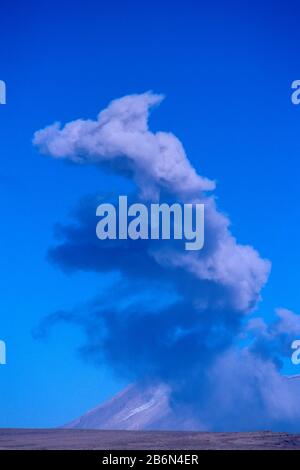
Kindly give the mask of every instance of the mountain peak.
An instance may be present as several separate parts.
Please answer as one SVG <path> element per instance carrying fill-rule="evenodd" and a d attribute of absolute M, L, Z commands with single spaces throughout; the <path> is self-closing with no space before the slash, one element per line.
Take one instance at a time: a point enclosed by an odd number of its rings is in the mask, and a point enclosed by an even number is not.
<path fill-rule="evenodd" d="M 143 386 L 135 384 L 131 384 L 112 398 L 96 407 L 77 419 L 64 426 L 65 428 L 76 429 L 128 430 L 154 430 L 195 429 L 193 423 L 181 420 L 176 416 L 170 405 L 170 390 L 165 384 L 161 384 L 154 386 Z"/>

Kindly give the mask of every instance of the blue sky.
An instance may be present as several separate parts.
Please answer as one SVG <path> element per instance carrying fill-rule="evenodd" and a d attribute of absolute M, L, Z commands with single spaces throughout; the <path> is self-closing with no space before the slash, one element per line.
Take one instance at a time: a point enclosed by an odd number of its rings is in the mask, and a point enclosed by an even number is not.
<path fill-rule="evenodd" d="M 300 263 L 300 251 L 298 246 L 300 186 L 298 181 L 300 145 L 300 107 L 291 104 L 291 82 L 299 77 L 299 8 L 296 3 L 264 5 L 259 2 L 217 2 L 205 6 L 196 1 L 174 2 L 111 1 L 107 2 L 49 2 L 46 8 L 37 2 L 7 4 L 1 7 L 1 57 L 0 78 L 7 82 L 7 106 L 0 106 L 0 166 L 1 255 L 0 338 L 7 342 L 8 364 L 0 369 L 0 426 L 52 426 L 66 422 L 113 394 L 124 385 L 124 380 L 117 378 L 106 364 L 98 368 L 83 361 L 76 351 L 82 340 L 82 332 L 74 327 L 58 326 L 44 342 L 33 339 L 31 331 L 45 315 L 60 308 L 69 308 L 98 294 L 113 282 L 114 274 L 76 273 L 69 277 L 46 261 L 46 253 L 53 240 L 53 227 L 57 221 L 63 222 L 79 199 L 87 194 L 114 190 L 121 193 L 131 185 L 122 178 L 104 174 L 91 167 L 80 168 L 39 155 L 31 143 L 34 132 L 57 120 L 65 122 L 78 118 L 92 118 L 114 98 L 149 90 L 166 95 L 166 100 L 151 118 L 152 129 L 172 130 L 181 140 L 193 165 L 203 175 L 217 180 L 218 207 L 230 215 L 233 233 L 241 243 L 249 243 L 272 262 L 272 274 L 264 290 L 260 312 L 266 317 L 277 307 L 283 306 L 299 313 L 300 305 L 297 269 Z"/>

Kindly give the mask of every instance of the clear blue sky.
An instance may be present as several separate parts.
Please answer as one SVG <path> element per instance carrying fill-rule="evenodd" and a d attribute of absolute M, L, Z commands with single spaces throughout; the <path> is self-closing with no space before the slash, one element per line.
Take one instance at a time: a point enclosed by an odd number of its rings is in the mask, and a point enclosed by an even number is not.
<path fill-rule="evenodd" d="M 114 98 L 149 90 L 166 95 L 166 100 L 151 118 L 152 128 L 173 131 L 182 141 L 193 164 L 200 173 L 217 181 L 217 194 L 220 208 L 230 215 L 232 230 L 240 242 L 250 244 L 272 261 L 272 271 L 260 308 L 265 317 L 279 305 L 300 313 L 299 280 L 300 251 L 298 246 L 300 186 L 300 108 L 291 104 L 291 81 L 300 78 L 299 44 L 300 40 L 300 9 L 296 1 L 266 3 L 254 0 L 243 2 L 151 1 L 96 1 L 68 2 L 55 0 L 45 5 L 39 2 L 7 2 L 0 7 L 1 23 L 0 37 L 1 47 L 0 78 L 7 82 L 7 106 L 0 106 L 0 180 L 1 252 L 0 339 L 5 339 L 8 349 L 8 365 L 0 368 L 0 426 L 53 426 L 66 422 L 113 394 L 125 384 L 104 365 L 98 369 L 83 361 L 77 351 L 83 337 L 80 330 L 59 326 L 44 342 L 33 339 L 31 331 L 45 315 L 60 308 L 69 308 L 94 296 L 112 282 L 112 275 L 83 273 L 66 276 L 46 260 L 46 253 L 53 240 L 53 227 L 56 222 L 65 220 L 78 199 L 86 194 L 115 189 L 120 193 L 127 183 L 121 178 L 105 175 L 91 167 L 80 168 L 40 156 L 31 141 L 35 131 L 57 120 L 64 122 L 79 118 L 92 118 Z"/>

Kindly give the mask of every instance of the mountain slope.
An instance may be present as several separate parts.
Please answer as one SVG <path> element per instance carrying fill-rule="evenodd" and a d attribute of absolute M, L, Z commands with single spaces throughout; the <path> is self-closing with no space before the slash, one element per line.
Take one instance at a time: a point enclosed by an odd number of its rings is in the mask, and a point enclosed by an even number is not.
<path fill-rule="evenodd" d="M 64 427 L 71 429 L 91 429 L 114 430 L 183 430 L 187 429 L 191 430 L 196 429 L 196 425 L 187 419 L 179 419 L 172 410 L 169 404 L 169 390 L 165 385 L 161 385 L 154 387 L 142 387 L 135 385 L 130 385 L 125 389 L 108 401 L 93 409 Z"/>

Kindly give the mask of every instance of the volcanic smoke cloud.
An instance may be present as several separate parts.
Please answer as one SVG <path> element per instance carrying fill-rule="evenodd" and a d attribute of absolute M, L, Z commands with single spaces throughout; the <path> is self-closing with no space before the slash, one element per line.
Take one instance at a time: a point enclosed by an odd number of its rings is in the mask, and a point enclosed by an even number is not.
<path fill-rule="evenodd" d="M 253 247 L 238 244 L 230 232 L 228 218 L 218 211 L 212 192 L 216 186 L 214 182 L 197 174 L 188 159 L 181 143 L 171 132 L 151 132 L 148 126 L 149 110 L 160 103 L 164 97 L 149 92 L 139 95 L 131 95 L 112 101 L 107 108 L 99 113 L 97 120 L 76 120 L 62 127 L 58 122 L 35 133 L 34 142 L 41 152 L 56 158 L 65 158 L 77 164 L 92 164 L 99 168 L 127 176 L 136 184 L 137 192 L 129 197 L 147 203 L 159 201 L 205 203 L 205 243 L 203 251 L 185 252 L 183 243 L 165 240 L 113 240 L 99 241 L 95 236 L 96 218 L 95 213 L 100 197 L 90 197 L 80 203 L 74 215 L 75 221 L 59 228 L 60 243 L 49 250 L 49 259 L 66 271 L 118 272 L 121 280 L 105 295 L 69 312 L 57 312 L 47 317 L 37 332 L 42 335 L 56 321 L 76 322 L 85 329 L 87 341 L 82 350 L 86 357 L 97 362 L 108 361 L 118 373 L 140 384 L 165 384 L 171 389 L 172 407 L 197 429 L 221 430 L 270 429 L 300 430 L 300 411 L 297 407 L 298 388 L 280 374 L 282 359 L 291 355 L 290 345 L 300 330 L 300 318 L 288 310 L 280 309 L 275 312 L 273 325 L 267 324 L 260 318 L 252 318 L 270 270 L 270 262 L 262 259 Z"/>

